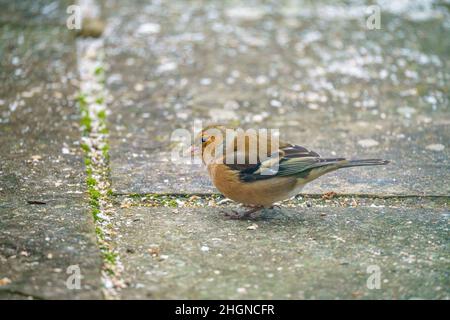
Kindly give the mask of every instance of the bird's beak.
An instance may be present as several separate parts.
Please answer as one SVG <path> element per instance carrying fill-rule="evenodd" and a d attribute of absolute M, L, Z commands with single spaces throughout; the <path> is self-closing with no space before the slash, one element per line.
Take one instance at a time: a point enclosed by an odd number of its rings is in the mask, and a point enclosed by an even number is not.
<path fill-rule="evenodd" d="M 192 156 L 199 155 L 200 153 L 200 148 L 198 146 L 192 145 L 186 149 L 185 152 L 185 156 Z"/>

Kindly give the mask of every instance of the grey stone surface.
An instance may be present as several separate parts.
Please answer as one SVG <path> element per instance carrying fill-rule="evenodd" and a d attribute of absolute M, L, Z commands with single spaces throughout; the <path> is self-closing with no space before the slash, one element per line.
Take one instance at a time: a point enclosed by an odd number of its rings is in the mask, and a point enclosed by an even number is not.
<path fill-rule="evenodd" d="M 448 299 L 450 294 L 448 267 L 450 257 L 448 253 L 448 210 L 423 208 L 362 207 L 350 208 L 338 208 L 322 207 L 287 209 L 273 213 L 266 212 L 262 219 L 254 221 L 227 220 L 217 208 L 161 208 L 134 207 L 122 209 L 117 226 L 119 234 L 118 243 L 125 269 L 124 278 L 130 286 L 122 291 L 122 299 L 321 299 L 411 299 L 415 298 L 438 299 Z M 377 265 L 381 272 L 381 288 L 370 290 L 366 286 L 369 275 L 367 267 Z M 256 223 L 257 229 L 249 230 Z"/>
<path fill-rule="evenodd" d="M 2 84 L 0 88 L 0 129 L 2 133 L 0 137 L 0 195 L 17 194 L 25 194 L 29 196 L 50 197 L 62 194 L 84 194 L 84 171 L 82 151 L 80 145 L 79 113 L 75 102 L 77 78 L 74 41 L 73 34 L 64 28 L 42 27 L 18 27 L 5 24 L 1 28 L 0 58 L 0 77 Z"/>
<path fill-rule="evenodd" d="M 303 190 L 310 193 L 333 191 L 345 193 L 448 195 L 449 165 L 449 75 L 448 8 L 439 2 L 425 11 L 415 3 L 397 7 L 385 2 L 382 6 L 382 30 L 370 30 L 365 27 L 365 3 L 340 3 L 300 2 L 295 7 L 289 0 L 275 3 L 257 2 L 244 6 L 236 2 L 208 2 L 172 1 L 168 3 L 149 3 L 137 1 L 132 5 L 118 1 L 108 1 L 104 6 L 109 25 L 106 34 L 107 60 L 109 64 L 107 84 L 112 95 L 110 120 L 111 138 L 111 162 L 113 186 L 117 193 L 215 192 L 201 167 L 180 165 L 170 161 L 170 134 L 177 128 L 191 128 L 194 119 L 208 123 L 217 122 L 248 128 L 279 128 L 284 139 L 312 148 L 325 156 L 366 157 L 380 157 L 392 160 L 391 166 L 374 169 L 360 168 L 339 172 L 322 178 Z M 432 151 L 436 144 L 442 145 Z"/>
<path fill-rule="evenodd" d="M 92 216 L 85 188 L 85 178 L 82 151 L 80 147 L 79 111 L 75 103 L 77 81 L 74 36 L 64 25 L 57 27 L 47 25 L 33 26 L 6 23 L 2 20 L 0 29 L 0 133 L 0 279 L 5 280 L 0 287 L 0 299 L 24 298 L 55 299 L 101 298 L 100 270 L 102 261 L 97 247 Z M 66 287 L 67 269 L 71 265 L 80 265 L 82 277 L 80 290 L 70 290 Z"/>
<path fill-rule="evenodd" d="M 0 8 L 2 9 L 0 13 L 0 23 L 2 24 L 6 23 L 18 26 L 29 25 L 65 25 L 66 20 L 69 15 L 66 11 L 68 6 L 75 4 L 71 1 L 65 0 L 52 1 L 54 0 L 22 0 L 18 1 L 0 0 Z"/>
<path fill-rule="evenodd" d="M 97 248 L 94 227 L 87 199 L 78 197 L 73 199 L 69 197 L 51 200 L 46 205 L 28 204 L 20 199 L 9 200 L 0 204 L 0 279 L 8 278 L 12 283 L 0 287 L 0 299 L 16 298 L 21 299 L 29 298 L 38 299 L 102 299 L 100 276 L 101 259 Z M 67 273 L 69 266 L 78 266 L 82 277 L 80 281 L 80 289 L 75 289 L 67 286 L 67 282 L 73 273 Z"/>

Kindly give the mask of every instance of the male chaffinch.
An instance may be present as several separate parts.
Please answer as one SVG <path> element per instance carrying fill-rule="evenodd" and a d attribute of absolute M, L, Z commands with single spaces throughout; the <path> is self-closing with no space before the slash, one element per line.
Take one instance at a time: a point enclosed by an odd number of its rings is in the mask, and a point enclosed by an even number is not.
<path fill-rule="evenodd" d="M 273 208 L 274 203 L 294 196 L 299 193 L 305 184 L 327 173 L 342 168 L 361 166 L 384 165 L 390 162 L 386 160 L 376 159 L 348 160 L 344 158 L 323 158 L 317 153 L 301 146 L 279 141 L 270 135 L 261 136 L 260 132 L 228 129 L 224 126 L 214 125 L 205 128 L 197 135 L 191 149 L 192 155 L 201 155 L 203 162 L 207 167 L 210 178 L 217 189 L 228 198 L 252 208 L 240 214 L 234 210 L 232 214 L 226 214 L 232 218 L 253 218 L 255 213 L 265 208 Z"/>

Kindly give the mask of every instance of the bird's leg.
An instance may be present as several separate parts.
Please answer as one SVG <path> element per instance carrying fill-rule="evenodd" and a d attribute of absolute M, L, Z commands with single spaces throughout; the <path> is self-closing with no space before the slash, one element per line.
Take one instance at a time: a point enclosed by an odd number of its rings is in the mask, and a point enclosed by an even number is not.
<path fill-rule="evenodd" d="M 244 204 L 243 204 L 243 207 L 251 209 L 255 208 L 259 208 L 262 207 L 258 205 Z"/>
<path fill-rule="evenodd" d="M 261 210 L 265 208 L 262 206 L 254 206 L 253 208 L 243 213 L 244 217 L 248 217 L 249 218 L 254 219 L 259 216 Z"/>
<path fill-rule="evenodd" d="M 265 207 L 259 206 L 254 206 L 256 207 L 251 207 L 253 208 L 242 213 L 239 212 L 235 210 L 232 210 L 231 213 L 227 212 L 225 212 L 225 216 L 226 216 L 231 219 L 240 219 L 249 218 L 253 219 L 257 217 L 253 213 L 257 212 L 263 209 Z"/>

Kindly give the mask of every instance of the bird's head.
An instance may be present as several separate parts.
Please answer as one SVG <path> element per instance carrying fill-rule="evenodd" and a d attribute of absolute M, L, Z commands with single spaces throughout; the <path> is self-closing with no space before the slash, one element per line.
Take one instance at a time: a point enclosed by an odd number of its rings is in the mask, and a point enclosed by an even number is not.
<path fill-rule="evenodd" d="M 192 145 L 190 149 L 191 155 L 201 156 L 204 164 L 210 163 L 215 159 L 218 148 L 222 148 L 223 144 L 225 140 L 226 132 L 226 127 L 222 125 L 211 125 L 202 129 L 200 133 L 197 134 Z"/>

